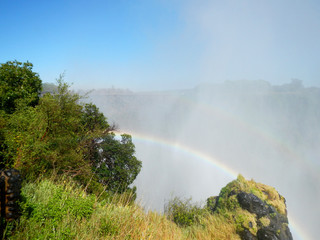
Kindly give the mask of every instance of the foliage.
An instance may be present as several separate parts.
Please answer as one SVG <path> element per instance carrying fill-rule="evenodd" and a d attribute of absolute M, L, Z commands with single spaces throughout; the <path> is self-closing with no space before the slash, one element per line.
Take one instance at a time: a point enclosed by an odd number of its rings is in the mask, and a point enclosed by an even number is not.
<path fill-rule="evenodd" d="M 239 206 L 238 202 L 235 197 L 228 197 L 234 195 L 240 192 L 240 191 L 254 194 L 262 200 L 276 208 L 281 214 L 286 214 L 286 207 L 284 199 L 273 187 L 260 183 L 258 183 L 253 180 L 246 180 L 243 176 L 239 174 L 236 180 L 230 182 L 227 186 L 222 189 L 219 195 L 219 199 L 217 205 L 218 211 L 223 211 L 223 209 L 234 209 Z"/>
<path fill-rule="evenodd" d="M 134 156 L 135 148 L 130 135 L 125 134 L 121 135 L 121 139 L 120 141 L 116 139 L 115 135 L 111 133 L 102 138 L 101 139 L 100 148 L 101 146 L 100 157 L 95 164 L 95 171 L 99 179 L 103 184 L 107 185 L 110 190 L 114 192 L 119 192 L 121 193 L 128 189 L 129 185 L 132 184 L 141 169 L 141 162 Z"/>
<path fill-rule="evenodd" d="M 0 70 L 1 101 L 0 118 L 0 167 L 15 168 L 19 169 L 24 177 L 30 180 L 36 178 L 40 175 L 50 175 L 51 173 L 64 174 L 75 177 L 89 192 L 93 192 L 97 189 L 101 189 L 101 184 L 106 186 L 105 191 L 118 192 L 133 191 L 132 197 L 136 195 L 134 189 L 130 190 L 129 186 L 135 179 L 141 168 L 141 163 L 134 155 L 135 151 L 131 136 L 125 134 L 120 141 L 112 132 L 116 128 L 109 125 L 105 117 L 93 103 L 83 104 L 81 100 L 81 96 L 71 91 L 69 85 L 63 81 L 63 75 L 58 79 L 55 87 L 49 85 L 50 89 L 39 98 L 41 86 L 41 81 L 36 73 L 32 72 L 32 64 L 28 63 L 23 64 L 17 61 L 2 64 Z"/>
<path fill-rule="evenodd" d="M 75 183 L 70 183 L 70 181 L 68 185 L 52 184 L 49 180 L 44 180 L 39 183 L 41 184 L 31 183 L 27 184 L 23 189 L 22 195 L 23 195 L 26 201 L 22 204 L 23 208 L 24 214 L 31 215 L 33 219 L 40 222 L 47 218 L 53 221 L 51 222 L 61 221 L 63 217 L 69 214 L 76 218 L 80 219 L 90 217 L 93 211 L 94 207 L 95 199 L 94 195 L 86 196 L 84 192 L 79 190 L 73 191 L 78 188 Z"/>
<path fill-rule="evenodd" d="M 5 128 L 7 120 L 7 114 L 2 110 L 0 110 L 0 168 L 4 168 L 5 166 L 5 154 L 7 147 L 4 142 L 5 140 L 4 128 Z"/>
<path fill-rule="evenodd" d="M 21 218 L 16 227 L 13 231 L 7 231 L 7 239 L 89 239 L 182 239 L 182 234 L 181 230 L 162 215 L 152 212 L 146 213 L 142 208 L 135 204 L 128 205 L 124 203 L 121 197 L 107 201 L 99 199 L 94 195 L 86 194 L 85 189 L 79 186 L 69 179 L 65 178 L 59 180 L 45 179 L 25 184 L 22 189 L 22 193 L 24 200 L 21 205 L 24 210 Z"/>
<path fill-rule="evenodd" d="M 7 115 L 12 113 L 20 106 L 35 106 L 38 102 L 41 89 L 41 81 L 38 74 L 32 71 L 33 66 L 30 62 L 23 63 L 16 61 L 9 61 L 0 65 L 0 166 L 2 169 L 5 165 L 5 153 L 7 150 L 7 146 L 5 143 L 5 136 L 4 129 L 6 125 L 7 119 Z"/>
<path fill-rule="evenodd" d="M 169 219 L 176 223 L 179 226 L 185 227 L 200 223 L 200 220 L 203 215 L 207 214 L 207 211 L 199 206 L 195 204 L 192 204 L 191 199 L 192 198 L 186 199 L 182 199 L 175 197 L 166 204 L 165 209 L 165 213 Z"/>
<path fill-rule="evenodd" d="M 38 74 L 32 71 L 33 65 L 28 62 L 24 63 L 16 61 L 9 61 L 0 65 L 0 110 L 3 110 L 7 113 L 13 113 L 19 105 L 34 106 L 38 103 L 39 97 L 41 90 L 41 81 Z"/>
<path fill-rule="evenodd" d="M 40 100 L 39 104 L 35 107 L 28 107 L 20 108 L 9 117 L 6 128 L 6 138 L 5 142 L 8 147 L 7 160 L 8 167 L 15 167 L 19 169 L 24 176 L 30 177 L 52 171 L 73 174 L 88 174 L 90 171 L 90 165 L 84 161 L 82 154 L 82 150 L 79 144 L 79 138 L 83 130 L 81 124 L 82 107 L 78 103 L 80 96 L 71 93 L 68 89 L 68 86 L 60 81 L 57 94 L 45 94 Z"/>
<path fill-rule="evenodd" d="M 262 217 L 256 221 L 255 216 L 243 209 L 227 209 L 221 214 L 216 211 L 212 214 L 208 212 L 206 208 L 201 208 L 198 204 L 191 203 L 191 199 L 182 199 L 175 198 L 169 202 L 173 206 L 171 212 L 175 212 L 179 216 L 176 221 L 181 221 L 176 223 L 171 222 L 173 214 L 168 215 L 168 203 L 164 215 L 149 211 L 147 212 L 135 203 L 128 203 L 126 194 L 118 194 L 105 198 L 87 193 L 86 189 L 77 184 L 70 178 L 62 178 L 58 176 L 50 179 L 42 179 L 25 184 L 22 189 L 23 200 L 21 204 L 24 213 L 14 229 L 10 225 L 6 231 L 6 239 L 182 239 L 200 239 L 241 240 L 239 233 L 246 227 L 253 235 L 257 234 L 258 225 L 266 226 L 271 224 L 270 219 Z M 230 185 L 246 188 L 245 179 L 240 176 Z M 221 192 L 225 193 L 236 189 L 229 186 Z"/>
<path fill-rule="evenodd" d="M 100 162 L 101 157 L 100 152 L 101 147 L 102 137 L 109 134 L 109 132 L 113 130 L 113 127 L 109 125 L 105 117 L 99 110 L 95 105 L 90 103 L 91 104 L 85 104 L 82 112 L 81 119 L 81 123 L 86 131 L 83 136 L 83 139 L 81 140 L 83 148 L 85 149 L 84 154 L 85 159 L 92 165 L 94 170 L 96 165 Z"/>
<path fill-rule="evenodd" d="M 81 122 L 85 128 L 87 130 L 92 132 L 99 129 L 100 130 L 104 130 L 109 128 L 110 127 L 107 121 L 105 116 L 99 110 L 95 104 L 89 103 L 85 104 L 83 111 L 82 110 Z"/>
<path fill-rule="evenodd" d="M 119 239 L 170 239 L 174 240 L 193 239 L 198 239 L 209 240 L 213 239 L 228 240 L 230 239 L 237 240 L 241 238 L 237 235 L 235 226 L 232 222 L 220 215 L 215 215 L 199 213 L 197 215 L 201 224 L 194 224 L 188 227 L 180 227 L 171 221 L 164 215 L 150 211 L 147 212 L 142 208 L 136 204 L 132 204 L 128 205 L 121 196 L 105 200 L 95 196 L 86 193 L 85 189 L 77 184 L 69 178 L 51 178 L 49 179 L 40 179 L 34 182 L 26 183 L 22 189 L 23 200 L 21 204 L 23 210 L 23 214 L 19 222 L 17 222 L 15 229 L 9 226 L 6 232 L 6 239 L 18 240 L 41 239 Z"/>
<path fill-rule="evenodd" d="M 125 191 L 129 191 L 131 196 L 136 196 L 135 187 L 131 189 L 129 187 L 133 182 L 141 170 L 141 162 L 134 156 L 135 148 L 130 135 L 126 134 L 121 135 L 121 140 L 117 139 L 115 135 L 112 131 L 115 130 L 115 126 L 110 126 L 104 116 L 94 104 L 86 104 L 84 107 L 81 121 L 84 127 L 87 131 L 83 142 L 86 147 L 85 157 L 90 163 L 94 172 L 100 183 L 107 186 L 108 190 L 114 193 L 124 193 Z"/>

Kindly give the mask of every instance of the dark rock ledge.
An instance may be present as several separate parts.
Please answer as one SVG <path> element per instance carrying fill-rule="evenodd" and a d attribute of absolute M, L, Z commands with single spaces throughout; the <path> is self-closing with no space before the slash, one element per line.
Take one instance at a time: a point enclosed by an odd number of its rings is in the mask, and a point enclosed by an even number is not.
<path fill-rule="evenodd" d="M 274 188 L 260 183 L 257 183 L 252 180 L 248 181 L 239 175 L 237 179 L 233 181 L 221 190 L 219 196 L 207 198 L 207 206 L 213 214 L 223 214 L 226 216 L 231 216 L 233 221 L 236 226 L 237 232 L 242 240 L 293 240 L 288 224 L 287 212 L 285 198 L 280 195 Z"/>

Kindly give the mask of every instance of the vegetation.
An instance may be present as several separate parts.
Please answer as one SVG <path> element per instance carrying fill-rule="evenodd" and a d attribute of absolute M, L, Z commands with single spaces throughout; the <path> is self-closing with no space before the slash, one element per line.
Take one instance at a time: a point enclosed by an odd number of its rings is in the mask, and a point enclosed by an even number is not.
<path fill-rule="evenodd" d="M 240 208 L 233 208 L 234 205 L 225 203 L 225 207 L 219 206 L 219 211 L 212 212 L 208 206 L 202 207 L 198 204 L 193 204 L 190 199 L 184 199 L 174 198 L 166 204 L 165 215 L 150 211 L 147 212 L 136 203 L 132 203 L 130 195 L 126 193 L 115 195 L 88 194 L 85 188 L 71 178 L 54 175 L 40 178 L 36 181 L 25 182 L 22 191 L 23 198 L 21 203 L 22 215 L 19 222 L 8 224 L 6 231 L 7 239 L 216 239 L 227 240 L 231 239 L 240 240 L 239 232 L 245 227 L 253 234 L 257 234 L 257 222 L 254 214 Z M 233 191 L 243 191 L 239 189 L 255 190 L 254 182 L 245 180 L 241 175 L 221 190 L 219 199 L 223 199 L 224 194 L 228 194 Z M 263 217 L 258 220 L 264 226 L 268 226 L 270 222 L 269 218 Z M 247 188 L 250 184 L 254 189 Z M 231 197 L 231 202 L 235 201 Z"/>
<path fill-rule="evenodd" d="M 0 70 L 0 109 L 5 111 L 6 113 L 10 113 L 14 112 L 19 105 L 35 106 L 38 102 L 41 89 L 41 81 L 38 74 L 32 71 L 33 65 L 28 62 L 24 63 L 16 61 L 10 61 L 1 65 Z"/>
<path fill-rule="evenodd" d="M 175 240 L 184 239 L 240 239 L 236 232 L 234 225 L 222 216 L 214 216 L 202 209 L 202 213 L 198 217 L 199 222 L 195 222 L 191 225 L 182 227 L 169 220 L 166 216 L 152 211 L 146 212 L 138 205 L 129 202 L 127 196 L 122 194 L 117 197 L 113 196 L 109 198 L 102 198 L 93 194 L 88 194 L 85 189 L 71 179 L 54 176 L 50 178 L 41 178 L 36 181 L 25 183 L 22 189 L 23 200 L 21 204 L 23 212 L 19 222 L 9 224 L 6 230 L 6 238 L 11 239 L 82 239 L 169 239 Z"/>
<path fill-rule="evenodd" d="M 125 198 L 112 198 L 108 200 L 101 200 L 95 195 L 88 195 L 85 190 L 73 181 L 67 178 L 58 180 L 58 179 L 51 178 L 25 184 L 22 189 L 23 201 L 22 206 L 23 214 L 15 229 L 10 231 L 10 227 L 7 228 L 7 236 L 11 239 L 117 239 L 141 239 L 148 236 L 154 239 L 167 239 L 167 236 L 172 239 L 180 239 L 175 237 L 178 233 L 175 232 L 178 228 L 172 224 L 164 217 L 152 212 L 146 214 L 138 205 L 129 205 Z"/>
<path fill-rule="evenodd" d="M 196 205 L 191 202 L 191 198 L 185 200 L 175 197 L 166 204 L 165 209 L 165 213 L 169 219 L 176 223 L 179 226 L 185 227 L 187 226 L 191 226 L 197 224 L 201 224 L 201 217 L 208 213 L 206 209 L 202 209 L 201 207 Z"/>
<path fill-rule="evenodd" d="M 63 75 L 58 79 L 56 88 L 40 96 L 41 81 L 37 73 L 32 72 L 32 63 L 21 63 L 16 61 L 1 64 L 0 71 L 0 147 L 0 164 L 2 168 L 18 168 L 26 180 L 34 180 L 39 176 L 48 176 L 52 174 L 72 176 L 77 181 L 86 187 L 88 192 L 99 191 L 103 188 L 108 191 L 120 193 L 136 189 L 130 187 L 141 168 L 141 163 L 134 155 L 135 149 L 130 135 L 123 134 L 120 140 L 115 138 L 112 132 L 115 128 L 109 125 L 105 117 L 94 104 L 81 104 L 81 96 L 72 92 L 63 80 Z"/>
<path fill-rule="evenodd" d="M 241 234 L 245 229 L 250 232 L 253 236 L 257 236 L 259 226 L 260 227 L 267 227 L 270 225 L 270 221 L 277 215 L 281 215 L 281 219 L 285 222 L 281 224 L 274 222 L 273 228 L 277 224 L 282 227 L 283 225 L 288 223 L 284 220 L 287 215 L 286 210 L 285 199 L 272 187 L 251 180 L 247 180 L 241 175 L 239 175 L 236 180 L 232 181 L 220 191 L 219 197 L 212 197 L 207 200 L 207 209 L 215 216 L 222 216 L 234 225 L 237 233 Z M 247 200 L 246 207 L 240 206 L 239 194 L 250 194 L 256 198 L 252 201 Z M 258 198 L 261 204 L 253 206 Z M 270 208 L 276 209 L 269 212 L 267 209 L 272 209 Z M 260 205 L 262 204 L 267 204 L 264 206 Z M 261 212 L 265 210 L 265 212 Z"/>
<path fill-rule="evenodd" d="M 253 180 L 247 180 L 240 174 L 237 179 L 233 181 L 221 190 L 220 195 L 219 201 L 218 203 L 219 209 L 233 209 L 238 206 L 238 202 L 236 198 L 228 197 L 232 192 L 235 197 L 234 194 L 240 192 L 240 191 L 254 194 L 255 195 L 262 200 L 276 208 L 280 214 L 286 214 L 286 207 L 284 197 L 279 194 L 273 187 L 260 183 L 258 183 Z"/>
<path fill-rule="evenodd" d="M 136 203 L 136 188 L 131 185 L 141 170 L 141 163 L 135 156 L 135 147 L 129 134 L 123 134 L 119 140 L 113 132 L 116 128 L 109 124 L 104 116 L 94 104 L 81 104 L 81 96 L 71 91 L 61 75 L 56 86 L 46 85 L 46 91 L 40 95 L 41 81 L 37 73 L 32 72 L 32 64 L 14 61 L 1 64 L 0 71 L 0 163 L 2 168 L 17 168 L 24 178 L 20 205 L 22 213 L 20 221 L 8 223 L 4 233 L 4 239 L 208 239 L 240 239 L 239 232 L 244 228 L 249 229 L 252 234 L 257 235 L 257 224 L 268 226 L 271 219 L 264 217 L 258 219 L 246 210 L 240 208 L 235 194 L 241 191 L 253 194 L 274 207 L 282 214 L 287 213 L 284 199 L 272 187 L 245 180 L 241 175 L 221 190 L 219 197 L 212 197 L 207 200 L 207 205 L 203 207 L 199 204 L 193 204 L 190 199 L 174 198 L 165 205 L 165 214 L 159 214 L 151 211 L 147 212 Z"/>

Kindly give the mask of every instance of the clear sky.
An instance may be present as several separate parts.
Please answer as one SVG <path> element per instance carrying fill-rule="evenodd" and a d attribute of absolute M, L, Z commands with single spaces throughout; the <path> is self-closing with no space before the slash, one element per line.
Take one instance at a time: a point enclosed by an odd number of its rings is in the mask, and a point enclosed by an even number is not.
<path fill-rule="evenodd" d="M 154 90 L 190 88 L 200 83 L 219 83 L 226 80 L 257 79 L 267 80 L 273 84 L 289 83 L 293 78 L 302 80 L 305 86 L 320 86 L 320 0 L 73 0 L 0 0 L 0 63 L 11 60 L 30 61 L 44 82 L 53 82 L 61 73 L 65 72 L 65 80 L 78 88 L 107 88 L 113 86 L 117 88 L 128 88 L 134 90 Z"/>

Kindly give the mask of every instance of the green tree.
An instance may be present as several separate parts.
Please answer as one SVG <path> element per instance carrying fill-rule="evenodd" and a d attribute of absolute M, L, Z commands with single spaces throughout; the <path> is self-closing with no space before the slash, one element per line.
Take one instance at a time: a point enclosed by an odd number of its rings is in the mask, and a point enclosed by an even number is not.
<path fill-rule="evenodd" d="M 7 114 L 12 114 L 16 110 L 18 106 L 22 105 L 27 106 L 35 106 L 38 102 L 41 89 L 41 81 L 38 74 L 32 71 L 33 66 L 30 62 L 23 63 L 16 61 L 9 61 L 0 65 L 0 166 L 1 168 L 5 167 L 5 154 L 7 151 L 8 147 L 5 143 L 5 135 L 4 131 L 8 118 Z"/>
<path fill-rule="evenodd" d="M 6 165 L 20 169 L 25 176 L 37 176 L 46 172 L 54 171 L 57 173 L 67 173 L 73 175 L 87 174 L 90 173 L 90 164 L 85 162 L 83 155 L 83 150 L 80 141 L 84 133 L 84 129 L 81 123 L 82 107 L 79 103 L 80 97 L 69 90 L 67 85 L 60 78 L 58 89 L 55 94 L 46 94 L 40 99 L 39 104 L 35 107 L 20 107 L 12 114 L 8 120 L 6 128 L 5 142 L 8 147 L 6 161 Z"/>
<path fill-rule="evenodd" d="M 16 61 L 9 61 L 5 63 L 0 65 L 0 110 L 4 110 L 5 112 L 10 114 L 14 112 L 19 104 L 23 104 L 29 106 L 33 106 L 37 105 L 41 91 L 41 85 L 42 83 L 38 74 L 32 71 L 33 65 L 28 62 L 24 63 Z"/>
<path fill-rule="evenodd" d="M 99 182 L 107 186 L 107 189 L 113 192 L 121 193 L 130 189 L 129 186 L 134 181 L 141 169 L 141 162 L 134 156 L 135 152 L 135 148 L 130 135 L 125 134 L 121 136 L 121 140 L 117 139 L 112 132 L 117 128 L 113 125 L 109 125 L 105 117 L 94 104 L 91 103 L 84 106 L 82 118 L 82 123 L 86 130 L 87 131 L 85 137 L 88 139 L 85 141 L 86 157 L 91 164 Z"/>
<path fill-rule="evenodd" d="M 130 183 L 131 185 L 141 170 L 142 164 L 134 155 L 135 151 L 135 147 L 133 143 L 130 135 L 124 134 L 121 135 L 121 140 L 116 139 L 115 134 L 111 133 L 101 139 L 100 140 L 100 149 L 99 151 L 100 157 L 95 160 L 94 170 L 98 176 L 99 181 L 108 186 L 108 190 L 115 192 L 123 192 L 129 189 Z"/>
<path fill-rule="evenodd" d="M 100 157 L 99 148 L 100 150 L 100 139 L 104 136 L 108 134 L 113 128 L 109 126 L 106 118 L 93 103 L 85 104 L 83 109 L 81 118 L 81 122 L 86 132 L 83 136 L 82 143 L 85 150 L 84 155 L 87 161 L 94 165 Z"/>
<path fill-rule="evenodd" d="M 34 178 L 41 174 L 46 174 L 53 172 L 60 174 L 67 174 L 75 177 L 83 184 L 90 182 L 99 182 L 107 186 L 107 190 L 114 192 L 123 192 L 130 189 L 129 186 L 134 180 L 140 171 L 142 163 L 134 157 L 135 149 L 130 135 L 122 135 L 121 140 L 117 139 L 113 133 L 114 127 L 109 125 L 105 117 L 94 104 L 82 104 L 80 96 L 69 90 L 69 86 L 63 82 L 62 75 L 58 81 L 57 91 L 45 94 L 40 99 L 39 104 L 34 107 L 21 104 L 12 114 L 7 114 L 6 122 L 3 133 L 3 141 L 7 147 L 2 164 L 8 167 L 14 167 L 19 169 L 23 175 L 29 178 Z M 0 126 L 3 121 L 0 115 Z"/>
<path fill-rule="evenodd" d="M 83 104 L 79 95 L 71 91 L 68 85 L 63 82 L 63 75 L 58 79 L 56 89 L 50 92 L 45 93 L 39 98 L 41 87 L 41 81 L 38 75 L 32 71 L 32 63 L 21 63 L 16 61 L 2 64 L 0 70 L 1 101 L 0 116 L 0 161 L 1 167 L 14 167 L 20 170 L 25 177 L 32 178 L 53 172 L 60 174 L 69 174 L 85 185 L 91 182 L 99 182 L 107 186 L 107 190 L 114 192 L 122 192 L 127 191 L 141 169 L 141 162 L 134 157 L 135 149 L 130 135 L 122 135 L 121 141 L 111 132 L 116 129 L 113 125 L 109 125 L 105 117 L 94 104 Z"/>
<path fill-rule="evenodd" d="M 82 112 L 83 112 L 82 117 L 82 123 L 86 129 L 92 132 L 98 130 L 104 130 L 109 129 L 110 126 L 109 125 L 107 121 L 105 116 L 99 110 L 97 106 L 91 103 L 87 104 L 85 104 L 85 105 Z"/>

